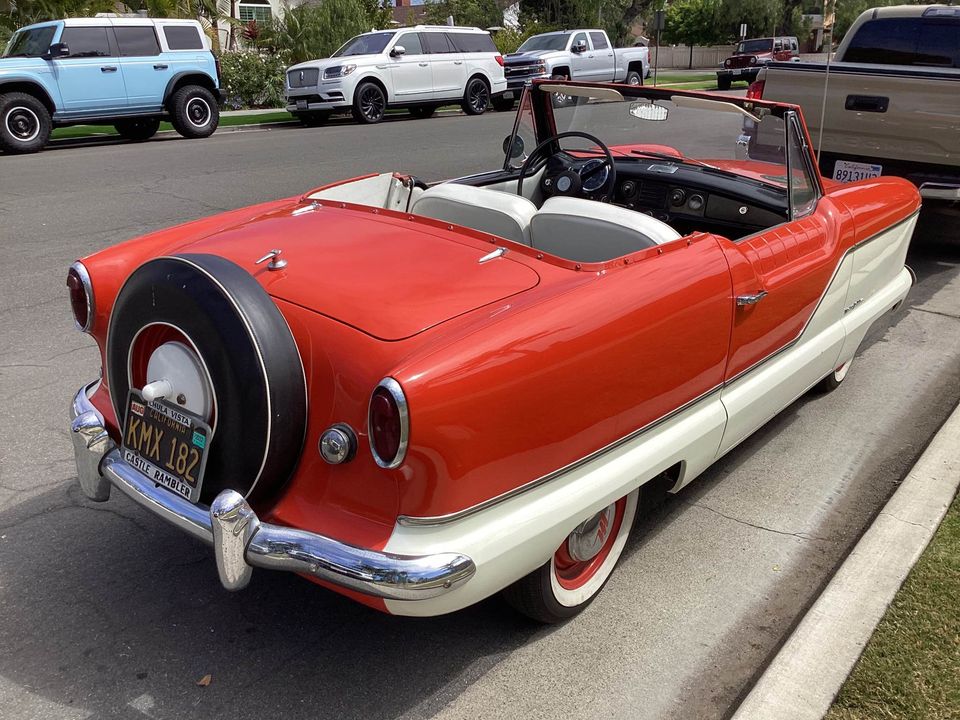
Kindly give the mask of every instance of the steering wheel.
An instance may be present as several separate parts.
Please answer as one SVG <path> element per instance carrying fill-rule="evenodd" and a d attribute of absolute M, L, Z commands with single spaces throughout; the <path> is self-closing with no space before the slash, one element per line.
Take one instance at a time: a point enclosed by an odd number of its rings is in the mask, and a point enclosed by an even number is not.
<path fill-rule="evenodd" d="M 576 158 L 562 149 L 548 158 L 544 172 L 540 182 L 540 187 L 545 197 L 559 195 L 594 199 L 602 201 L 613 194 L 613 190 L 616 186 L 616 169 L 613 157 L 609 149 L 601 140 L 590 134 L 578 131 L 569 131 L 550 136 L 538 145 L 529 155 L 521 168 L 518 183 L 518 195 L 522 196 L 523 182 L 533 164 L 547 147 L 566 137 L 580 137 L 592 142 L 603 151 L 605 158 L 594 157 L 586 159 Z M 602 171 L 606 177 L 597 184 L 596 179 Z"/>

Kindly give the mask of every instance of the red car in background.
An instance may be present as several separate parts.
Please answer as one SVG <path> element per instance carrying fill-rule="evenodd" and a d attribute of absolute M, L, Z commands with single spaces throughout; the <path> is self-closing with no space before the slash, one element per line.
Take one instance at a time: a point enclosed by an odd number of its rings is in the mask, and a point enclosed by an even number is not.
<path fill-rule="evenodd" d="M 772 61 L 788 61 L 799 60 L 799 48 L 797 38 L 792 36 L 757 38 L 740 41 L 732 55 L 723 61 L 723 68 L 717 72 L 718 90 L 729 90 L 733 81 L 745 80 L 749 83 L 754 81 L 762 67 Z"/>

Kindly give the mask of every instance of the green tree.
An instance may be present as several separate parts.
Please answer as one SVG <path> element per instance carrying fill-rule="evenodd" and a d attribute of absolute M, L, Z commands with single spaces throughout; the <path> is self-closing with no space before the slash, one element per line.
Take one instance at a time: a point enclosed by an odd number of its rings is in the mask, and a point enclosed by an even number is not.
<path fill-rule="evenodd" d="M 304 4 L 293 8 L 287 7 L 282 18 L 275 18 L 270 25 L 262 28 L 257 40 L 258 46 L 282 57 L 286 63 L 293 64 L 319 58 L 328 57 L 347 40 L 356 35 L 370 30 L 370 19 L 359 0 L 326 0 L 316 4 Z"/>
<path fill-rule="evenodd" d="M 666 42 L 691 45 L 711 45 L 726 39 L 726 31 L 722 28 L 723 10 L 720 0 L 674 0 L 667 10 L 663 38 Z"/>
<path fill-rule="evenodd" d="M 482 28 L 498 26 L 502 26 L 502 12 L 495 0 L 437 0 L 427 5 L 425 18 L 428 23 L 435 24 L 445 24 L 448 17 L 452 16 L 456 25 L 478 27 Z"/>

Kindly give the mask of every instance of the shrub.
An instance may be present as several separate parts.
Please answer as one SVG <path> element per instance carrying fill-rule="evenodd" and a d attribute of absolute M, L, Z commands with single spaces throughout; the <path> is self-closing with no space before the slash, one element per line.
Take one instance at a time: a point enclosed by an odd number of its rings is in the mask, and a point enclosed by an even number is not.
<path fill-rule="evenodd" d="M 267 107 L 281 107 L 285 106 L 284 93 L 284 80 L 285 64 L 282 59 L 274 55 L 262 55 L 256 52 L 226 52 L 220 55 L 222 87 L 227 99 L 226 104 L 233 109 Z"/>

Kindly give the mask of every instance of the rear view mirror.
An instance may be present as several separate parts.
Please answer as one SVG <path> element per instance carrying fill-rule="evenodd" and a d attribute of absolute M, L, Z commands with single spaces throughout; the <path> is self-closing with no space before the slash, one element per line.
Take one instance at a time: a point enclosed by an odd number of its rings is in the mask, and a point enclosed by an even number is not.
<path fill-rule="evenodd" d="M 400 45 L 396 45 L 390 52 L 391 57 L 397 57 L 405 55 L 406 51 L 404 47 Z"/>
<path fill-rule="evenodd" d="M 504 153 L 509 153 L 510 160 L 523 155 L 524 147 L 524 143 L 521 137 L 517 136 L 511 138 L 511 136 L 506 136 L 503 141 L 502 145 Z M 513 140 L 512 145 L 511 144 L 511 139 Z"/>
<path fill-rule="evenodd" d="M 49 46 L 47 51 L 41 58 L 49 60 L 69 56 L 70 52 L 68 46 L 64 43 L 55 43 Z"/>

